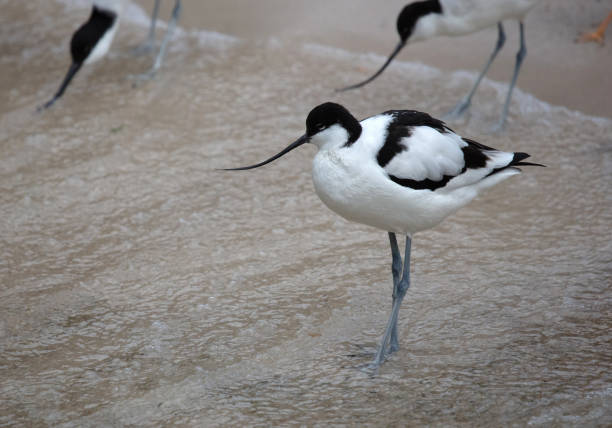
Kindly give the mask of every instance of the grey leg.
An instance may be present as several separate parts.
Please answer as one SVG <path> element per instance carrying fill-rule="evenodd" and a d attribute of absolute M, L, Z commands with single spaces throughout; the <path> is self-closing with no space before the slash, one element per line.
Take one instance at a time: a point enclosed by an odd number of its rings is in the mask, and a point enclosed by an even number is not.
<path fill-rule="evenodd" d="M 156 23 L 159 11 L 160 0 L 155 0 L 155 2 L 148 36 L 146 41 L 140 45 L 135 48 L 133 52 L 138 55 L 148 53 L 152 51 L 155 45 L 155 39 Z"/>
<path fill-rule="evenodd" d="M 397 329 L 397 322 L 401 303 L 410 285 L 410 260 L 411 240 L 410 236 L 406 236 L 406 246 L 404 260 L 403 272 L 402 277 L 397 284 L 397 294 L 394 298 L 391 314 L 389 319 L 380 345 L 374 360 L 370 365 L 369 368 L 375 371 L 380 367 L 385 357 L 387 345 L 390 340 L 391 332 L 395 329 Z"/>
<path fill-rule="evenodd" d="M 481 81 L 486 74 L 491 64 L 492 64 L 498 53 L 502 48 L 505 42 L 506 38 L 502 23 L 503 22 L 498 22 L 498 39 L 495 47 L 489 59 L 469 93 L 448 113 L 444 117 L 451 119 L 460 117 L 471 105 L 471 100 Z"/>
<path fill-rule="evenodd" d="M 399 250 L 395 233 L 389 232 L 389 236 L 392 255 L 392 265 L 393 287 L 393 295 L 392 293 L 393 303 L 395 303 L 398 293 L 398 289 L 402 265 L 401 255 Z M 399 349 L 398 338 L 397 325 L 395 325 L 391 332 L 390 344 L 389 349 L 389 353 L 393 353 Z"/>
<path fill-rule="evenodd" d="M 142 79 L 149 79 L 155 76 L 156 73 L 160 68 L 166 53 L 169 40 L 171 39 L 177 24 L 181 11 L 181 0 L 176 0 L 171 19 L 168 25 L 168 28 L 161 45 L 160 50 L 158 54 L 155 59 L 154 63 L 150 70 L 143 74 L 136 77 Z"/>
<path fill-rule="evenodd" d="M 504 128 L 508 113 L 513 89 L 514 89 L 521 66 L 524 59 L 527 53 L 524 36 L 524 26 L 523 21 L 519 22 L 520 34 L 520 48 L 516 56 L 516 61 L 512 79 L 509 88 L 503 110 L 501 118 L 496 128 L 497 131 L 501 130 Z"/>

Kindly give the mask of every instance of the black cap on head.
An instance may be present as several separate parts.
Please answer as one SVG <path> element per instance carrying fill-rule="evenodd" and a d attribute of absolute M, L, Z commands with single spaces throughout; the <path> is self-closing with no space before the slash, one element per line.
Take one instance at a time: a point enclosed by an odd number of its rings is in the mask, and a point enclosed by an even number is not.
<path fill-rule="evenodd" d="M 336 124 L 338 124 L 345 128 L 349 134 L 349 141 L 347 142 L 348 146 L 358 139 L 361 133 L 361 126 L 358 121 L 346 108 L 339 104 L 331 102 L 326 102 L 312 109 L 306 120 L 306 135 L 310 137 Z"/>
<path fill-rule="evenodd" d="M 402 42 L 406 42 L 412 34 L 417 21 L 422 17 L 432 13 L 442 13 L 442 9 L 439 0 L 427 0 L 407 4 L 400 13 L 397 20 L 397 30 Z"/>
<path fill-rule="evenodd" d="M 348 118 L 354 118 L 346 108 L 339 104 L 331 102 L 327 102 L 317 106 L 311 110 L 307 117 L 306 122 L 307 135 L 311 136 L 335 124 L 340 124 Z"/>
<path fill-rule="evenodd" d="M 306 122 L 307 132 L 280 152 L 264 161 L 250 166 L 235 168 L 228 168 L 224 170 L 247 170 L 257 168 L 265 165 L 279 158 L 287 153 L 304 144 L 309 142 L 313 136 L 326 129 L 336 124 L 343 126 L 349 134 L 349 138 L 345 145 L 349 146 L 361 136 L 361 126 L 346 108 L 336 103 L 326 102 L 312 109 L 307 118 Z"/>
<path fill-rule="evenodd" d="M 442 9 L 439 0 L 424 0 L 426 1 L 414 2 L 404 7 L 398 17 L 397 24 L 397 28 L 400 38 L 399 42 L 384 64 L 377 72 L 367 79 L 359 83 L 336 90 L 341 92 L 362 87 L 375 79 L 381 74 L 398 54 L 406 44 L 408 39 L 412 34 L 417 21 L 421 17 L 431 13 L 442 13 Z"/>

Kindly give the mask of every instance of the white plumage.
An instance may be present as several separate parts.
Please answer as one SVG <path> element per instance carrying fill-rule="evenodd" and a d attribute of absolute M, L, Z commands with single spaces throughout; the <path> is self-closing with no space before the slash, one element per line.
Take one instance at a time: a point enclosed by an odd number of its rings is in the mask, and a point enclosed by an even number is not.
<path fill-rule="evenodd" d="M 328 207 L 346 219 L 365 224 L 387 231 L 410 235 L 432 227 L 469 202 L 482 190 L 518 173 L 518 169 L 512 168 L 487 177 L 493 170 L 506 167 L 512 162 L 514 154 L 492 150 L 485 151 L 490 158 L 484 167 L 462 170 L 465 166 L 464 154 L 461 149 L 469 144 L 451 130 L 444 133 L 427 126 L 414 126 L 410 136 L 400 140 L 406 149 L 393 157 L 385 167 L 381 167 L 377 161 L 377 155 L 383 147 L 388 134 L 388 127 L 393 121 L 393 114 L 382 114 L 361 121 L 362 133 L 359 139 L 349 146 L 345 146 L 347 138 L 341 135 L 347 131 L 337 123 L 310 140 L 320 148 L 313 161 L 312 177 L 317 194 Z M 445 175 L 453 177 L 446 185 L 437 189 L 415 189 L 397 184 L 390 179 L 390 174 L 401 179 L 441 181 Z"/>
<path fill-rule="evenodd" d="M 312 177 L 315 189 L 321 200 L 332 210 L 346 219 L 378 228 L 389 232 L 393 258 L 394 291 L 392 312 L 380 347 L 372 366 L 377 370 L 386 355 L 398 349 L 397 322 L 400 304 L 409 286 L 409 258 L 412 234 L 432 227 L 469 202 L 480 192 L 519 172 L 517 166 L 534 164 L 522 161 L 529 156 L 524 153 L 502 152 L 457 135 L 442 122 L 424 113 L 406 110 L 389 111 L 358 122 L 343 106 L 333 103 L 325 103 L 314 108 L 308 116 L 306 123 L 307 133 L 276 155 L 258 164 L 232 170 L 242 170 L 260 167 L 282 156 L 297 147 L 308 142 L 319 147 L 313 161 Z M 399 277 L 402 264 L 395 233 L 406 234 L 406 250 L 403 266 L 403 277 Z"/>

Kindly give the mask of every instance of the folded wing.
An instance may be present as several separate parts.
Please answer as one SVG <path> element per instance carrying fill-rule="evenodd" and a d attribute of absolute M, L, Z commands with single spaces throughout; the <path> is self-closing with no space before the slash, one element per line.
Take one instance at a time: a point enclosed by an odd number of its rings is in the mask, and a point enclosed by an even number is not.
<path fill-rule="evenodd" d="M 530 156 L 524 153 L 503 152 L 462 137 L 455 133 L 442 122 L 424 113 L 409 111 L 392 111 L 393 119 L 389 124 L 387 137 L 377 156 L 378 163 L 392 181 L 402 186 L 417 190 L 444 191 L 475 184 L 510 167 L 522 165 L 536 165 L 520 161 Z"/>

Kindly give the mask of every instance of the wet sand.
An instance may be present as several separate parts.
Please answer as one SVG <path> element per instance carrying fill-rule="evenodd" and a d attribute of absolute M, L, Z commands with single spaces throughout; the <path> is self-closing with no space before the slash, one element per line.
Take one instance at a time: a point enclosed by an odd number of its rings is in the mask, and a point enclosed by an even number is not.
<path fill-rule="evenodd" d="M 400 314 L 400 349 L 373 378 L 360 370 L 372 358 L 390 309 L 391 275 L 386 233 L 344 221 L 324 207 L 314 193 L 309 172 L 314 149 L 306 146 L 262 170 L 231 174 L 215 169 L 260 161 L 302 134 L 309 108 L 332 97 L 361 117 L 392 108 L 418 108 L 440 115 L 469 89 L 476 72 L 451 72 L 402 59 L 369 88 L 336 96 L 331 90 L 377 69 L 388 47 L 358 50 L 356 34 L 347 43 L 346 23 L 314 38 L 291 24 L 292 9 L 271 18 L 270 7 L 281 2 L 262 2 L 250 15 L 267 15 L 263 29 L 241 8 L 230 10 L 225 2 L 213 2 L 217 19 L 199 3 L 185 1 L 185 29 L 174 42 L 158 78 L 134 88 L 128 75 L 146 70 L 152 59 L 130 55 L 130 49 L 146 36 L 145 18 L 131 8 L 106 59 L 80 74 L 58 105 L 39 116 L 33 110 L 53 93 L 67 68 L 67 34 L 88 12 L 86 7 L 65 8 L 69 1 L 0 2 L 0 57 L 4 78 L 0 87 L 0 426 L 260 426 L 295 425 L 435 426 L 464 425 L 607 426 L 612 424 L 612 363 L 610 355 L 612 253 L 609 232 L 612 221 L 612 121 L 575 111 L 570 101 L 596 86 L 560 85 L 568 101 L 556 106 L 537 99 L 521 80 L 512 105 L 507 132 L 496 136 L 486 132 L 499 116 L 507 85 L 485 79 L 468 117 L 451 126 L 464 135 L 501 149 L 528 152 L 548 168 L 532 168 L 496 187 L 434 229 L 414 237 L 413 282 Z M 610 49 L 569 44 L 586 58 Z M 527 59 L 524 76 L 532 76 L 538 55 Z M 566 47 L 556 38 L 554 55 L 562 55 Z"/>

